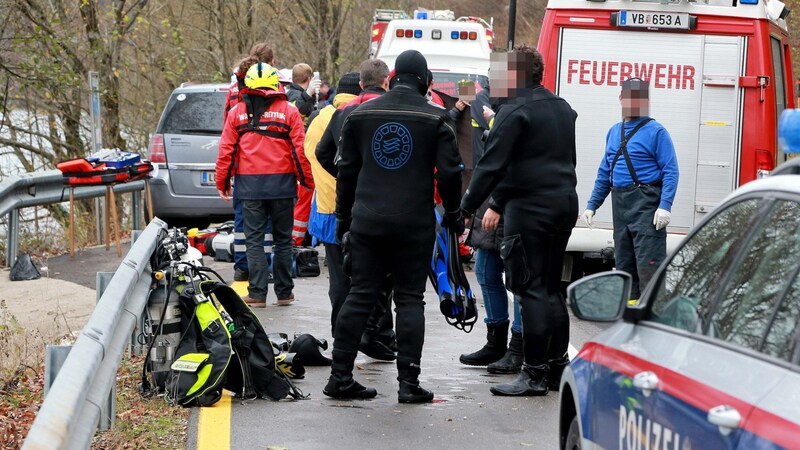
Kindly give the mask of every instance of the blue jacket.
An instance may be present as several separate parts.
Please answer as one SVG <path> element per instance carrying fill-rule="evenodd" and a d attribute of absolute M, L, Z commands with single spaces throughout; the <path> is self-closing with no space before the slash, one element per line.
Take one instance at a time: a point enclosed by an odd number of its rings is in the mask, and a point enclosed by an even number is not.
<path fill-rule="evenodd" d="M 640 184 L 651 184 L 662 181 L 662 192 L 659 208 L 670 211 L 678 184 L 679 172 L 677 160 L 672 140 L 666 129 L 656 121 L 652 120 L 640 129 L 627 144 L 627 149 Z M 631 186 L 634 182 L 623 155 L 617 160 L 612 179 L 611 166 L 615 155 L 619 149 L 621 140 L 620 129 L 623 121 L 612 126 L 607 135 L 605 153 L 599 167 L 594 189 L 588 202 L 587 209 L 595 211 L 600 207 L 611 190 L 612 186 L 619 187 Z M 640 117 L 624 123 L 626 135 L 646 117 Z"/>

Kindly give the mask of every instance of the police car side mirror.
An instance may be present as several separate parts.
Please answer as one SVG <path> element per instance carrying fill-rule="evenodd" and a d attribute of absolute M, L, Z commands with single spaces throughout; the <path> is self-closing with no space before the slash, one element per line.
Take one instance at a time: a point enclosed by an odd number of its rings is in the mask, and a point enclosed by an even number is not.
<path fill-rule="evenodd" d="M 569 285 L 567 289 L 568 302 L 575 316 L 582 320 L 605 322 L 615 321 L 621 318 L 630 297 L 632 278 L 628 273 L 620 271 L 609 271 L 592 275 L 579 280 Z"/>

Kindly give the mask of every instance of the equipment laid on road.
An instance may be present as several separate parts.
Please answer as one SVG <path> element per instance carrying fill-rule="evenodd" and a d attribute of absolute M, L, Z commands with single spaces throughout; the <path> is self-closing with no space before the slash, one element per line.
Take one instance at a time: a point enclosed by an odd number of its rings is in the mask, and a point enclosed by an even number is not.
<path fill-rule="evenodd" d="M 476 298 L 471 288 L 464 272 L 459 253 L 459 239 L 455 232 L 440 225 L 444 217 L 437 208 L 436 213 L 437 220 L 436 243 L 433 252 L 429 274 L 429 278 L 440 299 L 440 310 L 446 319 L 447 323 L 467 333 L 471 332 L 478 318 L 476 302 Z"/>
<path fill-rule="evenodd" d="M 277 400 L 290 396 L 296 399 L 305 397 L 276 362 L 272 345 L 260 321 L 234 290 L 213 270 L 201 266 L 198 260 L 187 262 L 186 257 L 190 252 L 189 240 L 182 230 L 170 229 L 161 240 L 151 260 L 154 277 L 153 286 L 148 302 L 148 317 L 141 337 L 148 346 L 147 359 L 143 368 L 141 392 L 146 395 L 162 392 L 168 400 L 183 406 L 207 406 L 218 402 L 224 387 L 244 399 L 265 398 Z M 147 376 L 148 371 L 153 373 L 154 390 Z M 215 275 L 222 283 L 210 279 L 209 273 Z M 300 370 L 294 367 L 293 375 Z"/>

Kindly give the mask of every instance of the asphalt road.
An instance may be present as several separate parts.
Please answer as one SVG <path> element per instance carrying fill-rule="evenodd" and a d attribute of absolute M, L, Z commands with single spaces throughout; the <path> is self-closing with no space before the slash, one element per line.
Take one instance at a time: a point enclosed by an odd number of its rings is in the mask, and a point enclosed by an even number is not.
<path fill-rule="evenodd" d="M 231 413 L 231 449 L 309 449 L 476 448 L 489 449 L 519 448 L 558 449 L 557 425 L 558 393 L 538 398 L 494 397 L 489 391 L 490 385 L 514 379 L 512 375 L 490 375 L 482 368 L 462 366 L 458 361 L 459 354 L 478 350 L 485 341 L 485 328 L 480 321 L 471 334 L 467 334 L 448 325 L 438 310 L 438 300 L 430 286 L 426 295 L 426 336 L 422 362 L 421 384 L 435 393 L 434 403 L 423 405 L 402 405 L 397 402 L 396 368 L 393 363 L 380 362 L 360 354 L 356 362 L 355 379 L 378 390 L 378 398 L 361 401 L 337 401 L 324 396 L 321 391 L 329 375 L 328 367 L 308 367 L 305 378 L 295 384 L 309 396 L 307 400 L 274 402 L 267 400 L 241 401 L 233 399 Z M 275 294 L 270 291 L 267 308 L 256 310 L 267 332 L 310 333 L 331 343 L 327 271 L 323 265 L 320 277 L 295 279 L 297 302 L 287 307 L 271 306 Z M 99 248 L 87 250 L 73 261 L 68 255 L 49 259 L 48 263 L 51 277 L 69 280 L 94 289 L 96 271 L 114 271 L 119 263 L 115 251 Z M 587 339 L 599 331 L 600 327 L 572 319 L 571 345 L 579 349 Z M 192 410 L 186 448 L 198 448 L 198 408 Z M 233 276 L 232 264 L 205 260 L 207 264 L 227 279 Z M 478 288 L 473 272 L 467 272 L 473 287 Z M 479 316 L 484 317 L 483 307 L 479 306 Z"/>

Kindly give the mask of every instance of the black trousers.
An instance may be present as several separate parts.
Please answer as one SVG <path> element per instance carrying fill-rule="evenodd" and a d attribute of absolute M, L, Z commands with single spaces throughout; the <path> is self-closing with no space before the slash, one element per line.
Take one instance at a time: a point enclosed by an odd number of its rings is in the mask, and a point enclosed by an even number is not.
<path fill-rule="evenodd" d="M 329 274 L 329 288 L 328 292 L 332 307 L 331 320 L 331 335 L 335 337 L 336 322 L 342 307 L 351 288 L 350 278 L 344 274 L 343 265 L 343 256 L 342 247 L 338 244 L 325 243 L 326 262 Z M 376 304 L 373 312 L 367 322 L 365 333 L 369 333 L 371 338 L 379 338 L 383 342 L 391 340 L 394 335 L 394 323 L 391 308 L 391 296 L 392 282 L 391 277 L 387 277 L 379 300 Z"/>
<path fill-rule="evenodd" d="M 395 305 L 398 348 L 398 378 L 411 382 L 416 382 L 420 369 L 421 354 L 424 341 L 424 302 L 423 298 L 427 280 L 427 276 L 434 240 L 433 228 L 429 230 L 415 230 L 404 235 L 372 236 L 351 232 L 350 240 L 352 264 L 351 289 L 337 319 L 333 352 L 332 376 L 344 382 L 352 378 L 353 365 L 364 328 L 379 299 L 388 275 L 393 274 L 393 298 Z"/>
<path fill-rule="evenodd" d="M 656 230 L 652 220 L 660 203 L 661 195 L 661 187 L 645 185 L 637 187 L 617 189 L 612 190 L 612 205 L 615 251 L 615 267 L 632 275 L 633 279 L 631 294 L 631 299 L 638 299 L 642 291 L 666 257 L 666 229 Z"/>
<path fill-rule="evenodd" d="M 515 293 L 519 295 L 520 308 L 522 323 L 524 363 L 531 365 L 540 365 L 567 354 L 570 324 L 565 300 L 561 288 L 561 276 L 564 254 L 572 230 L 558 233 L 532 232 L 521 236 L 525 253 L 525 258 L 530 276 L 527 286 Z"/>

